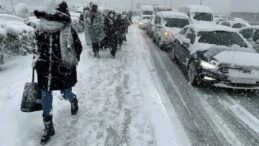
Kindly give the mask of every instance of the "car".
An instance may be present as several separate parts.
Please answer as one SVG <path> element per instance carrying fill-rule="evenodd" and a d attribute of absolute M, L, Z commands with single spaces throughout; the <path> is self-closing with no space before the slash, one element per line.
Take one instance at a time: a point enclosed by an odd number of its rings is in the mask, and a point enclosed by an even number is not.
<path fill-rule="evenodd" d="M 211 86 L 226 88 L 241 89 L 252 90 L 259 89 L 259 55 L 239 33 L 234 29 L 222 26 L 214 25 L 202 25 L 192 24 L 182 29 L 177 36 L 171 51 L 170 50 L 170 55 L 171 59 L 176 61 L 186 69 L 188 78 L 192 85 L 198 85 L 205 84 Z"/>
<path fill-rule="evenodd" d="M 5 31 L 0 31 L 5 33 L 2 34 L 1 46 L 0 47 L 6 52 L 18 54 L 24 54 L 31 53 L 34 48 L 35 50 L 35 42 L 32 40 L 35 40 L 35 34 L 34 36 L 35 29 L 25 24 L 24 19 L 21 18 L 13 15 L 7 14 L 0 14 L 0 28 Z"/>
<path fill-rule="evenodd" d="M 241 29 L 239 28 L 247 27 L 251 26 L 249 23 L 241 18 L 229 18 L 228 20 L 219 22 L 218 24 L 221 25 L 229 27 L 236 29 Z"/>
<path fill-rule="evenodd" d="M 186 5 L 188 6 L 183 6 L 178 9 L 178 11 L 184 13 L 189 17 L 193 24 L 194 23 L 215 23 L 214 20 L 214 15 L 213 11 L 210 7 L 201 5 Z"/>
<path fill-rule="evenodd" d="M 154 41 L 158 46 L 160 49 L 165 50 L 169 49 L 171 46 L 174 40 L 176 34 L 185 26 L 190 24 L 190 20 L 188 16 L 186 14 L 178 12 L 172 11 L 161 11 L 163 12 L 158 12 L 155 17 L 155 29 L 153 37 Z"/>
<path fill-rule="evenodd" d="M 150 23 L 152 19 L 153 16 L 152 15 L 150 16 L 146 16 L 148 15 L 141 17 L 139 20 L 138 24 L 140 29 L 145 29 L 143 30 L 147 29 L 148 23 Z"/>
<path fill-rule="evenodd" d="M 253 46 L 255 50 L 259 53 L 259 26 L 251 26 L 249 27 L 245 27 L 240 29 L 239 32 L 245 39 L 247 39 L 248 42 Z"/>
<path fill-rule="evenodd" d="M 147 23 L 147 27 L 146 31 L 149 36 L 152 37 L 153 37 L 153 32 L 154 34 L 153 30 L 155 30 L 153 28 L 155 24 L 154 21 L 155 20 L 153 16 L 150 21 Z"/>

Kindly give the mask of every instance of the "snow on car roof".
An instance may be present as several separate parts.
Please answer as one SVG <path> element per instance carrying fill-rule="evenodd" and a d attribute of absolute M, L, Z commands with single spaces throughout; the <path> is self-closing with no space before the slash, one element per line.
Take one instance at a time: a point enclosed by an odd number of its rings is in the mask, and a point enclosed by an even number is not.
<path fill-rule="evenodd" d="M 213 13 L 213 11 L 210 7 L 206 6 L 198 5 L 186 5 L 188 6 L 185 6 L 189 8 L 191 12 L 206 12 Z"/>
<path fill-rule="evenodd" d="M 203 23 L 199 24 L 192 24 L 188 26 L 196 30 L 197 32 L 202 31 L 222 31 L 233 32 L 237 32 L 236 30 L 229 27 L 219 25 L 208 23 Z"/>
<path fill-rule="evenodd" d="M 189 17 L 185 14 L 180 12 L 170 11 L 160 11 L 162 12 L 158 12 L 157 15 L 164 18 L 180 18 L 189 19 Z"/>

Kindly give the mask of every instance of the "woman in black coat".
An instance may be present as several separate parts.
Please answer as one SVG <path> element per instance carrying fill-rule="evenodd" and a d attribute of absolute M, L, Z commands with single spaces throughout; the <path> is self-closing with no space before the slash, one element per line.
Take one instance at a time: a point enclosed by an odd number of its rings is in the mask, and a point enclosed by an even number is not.
<path fill-rule="evenodd" d="M 43 136 L 41 138 L 41 144 L 46 144 L 51 138 L 55 133 L 55 132 L 52 120 L 52 91 L 56 90 L 60 90 L 64 98 L 70 101 L 71 105 L 71 114 L 74 115 L 78 112 L 78 101 L 76 95 L 72 92 L 72 88 L 77 82 L 77 75 L 76 66 L 80 59 L 80 55 L 82 51 L 82 46 L 77 33 L 71 26 L 71 20 L 70 16 L 66 2 L 62 1 L 60 3 L 58 1 L 50 5 L 52 6 L 57 4 L 55 8 L 52 12 L 36 11 L 34 13 L 36 17 L 40 19 L 40 24 L 36 32 L 36 39 L 38 48 L 36 56 L 36 62 L 34 68 L 36 69 L 38 78 L 38 85 L 42 92 L 43 118 L 45 129 Z M 70 58 L 63 57 L 64 55 L 71 54 Z M 67 53 L 68 51 L 73 53 Z"/>

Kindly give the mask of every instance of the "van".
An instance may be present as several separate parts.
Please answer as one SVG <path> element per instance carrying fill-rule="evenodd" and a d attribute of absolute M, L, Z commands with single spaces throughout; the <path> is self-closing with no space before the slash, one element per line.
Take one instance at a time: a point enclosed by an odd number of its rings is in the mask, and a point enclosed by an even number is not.
<path fill-rule="evenodd" d="M 188 5 L 186 6 L 180 7 L 178 10 L 178 11 L 186 14 L 190 19 L 193 23 L 202 22 L 210 22 L 214 23 L 214 16 L 213 11 L 210 7 L 206 6 L 198 5 Z"/>

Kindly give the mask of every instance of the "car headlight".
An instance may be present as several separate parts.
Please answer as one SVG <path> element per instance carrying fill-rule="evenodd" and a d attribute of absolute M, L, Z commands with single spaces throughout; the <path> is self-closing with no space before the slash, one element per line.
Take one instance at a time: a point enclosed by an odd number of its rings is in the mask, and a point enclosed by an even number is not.
<path fill-rule="evenodd" d="M 201 61 L 200 64 L 200 66 L 204 69 L 213 70 L 217 70 L 218 68 L 218 67 L 215 62 L 215 65 L 213 62 L 213 64 L 205 61 Z"/>
<path fill-rule="evenodd" d="M 143 22 L 139 22 L 139 25 L 143 25 L 144 23 Z"/>
<path fill-rule="evenodd" d="M 167 37 L 169 36 L 169 32 L 164 32 L 164 36 Z"/>

